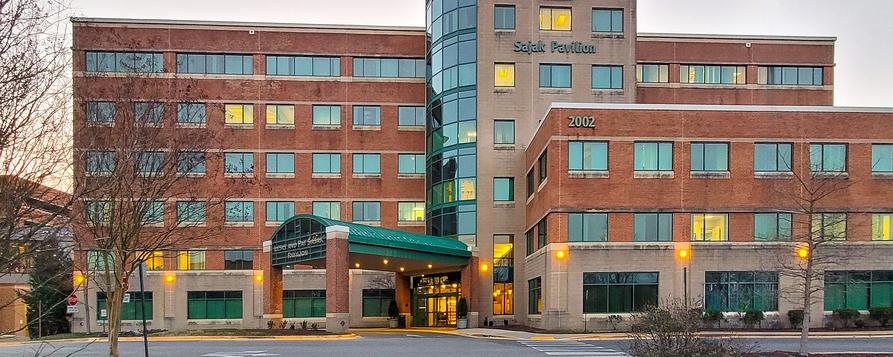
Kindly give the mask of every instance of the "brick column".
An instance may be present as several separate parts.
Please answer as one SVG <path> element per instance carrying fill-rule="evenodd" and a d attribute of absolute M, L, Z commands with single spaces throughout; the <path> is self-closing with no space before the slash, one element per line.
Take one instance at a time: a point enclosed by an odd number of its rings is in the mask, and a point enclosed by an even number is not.
<path fill-rule="evenodd" d="M 326 229 L 326 313 L 326 332 L 342 333 L 349 331 L 350 316 L 349 287 L 350 274 L 349 247 L 348 237 L 349 229 L 343 226 L 331 226 Z"/>
<path fill-rule="evenodd" d="M 399 273 L 395 273 L 395 296 L 400 316 L 403 321 L 407 322 L 407 327 L 409 327 L 409 316 L 411 316 L 411 285 L 409 277 Z"/>
<path fill-rule="evenodd" d="M 273 321 L 274 324 L 280 324 L 283 318 L 282 309 L 283 275 L 283 271 L 281 267 L 273 267 L 271 260 L 271 241 L 265 241 L 263 244 L 263 252 L 257 256 L 260 264 L 263 270 L 263 313 L 262 317 L 264 321 Z"/>
<path fill-rule="evenodd" d="M 479 295 L 476 290 L 479 289 L 480 279 L 479 263 L 480 259 L 476 256 L 472 256 L 469 260 L 468 264 L 461 271 L 461 284 L 462 296 L 466 299 L 468 306 L 468 328 L 474 328 L 479 326 Z"/>

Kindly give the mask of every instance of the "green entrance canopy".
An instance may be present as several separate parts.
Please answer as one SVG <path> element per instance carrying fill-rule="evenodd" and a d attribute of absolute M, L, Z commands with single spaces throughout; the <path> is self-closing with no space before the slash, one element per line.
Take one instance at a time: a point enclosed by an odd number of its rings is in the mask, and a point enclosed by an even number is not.
<path fill-rule="evenodd" d="M 297 264 L 321 266 L 325 258 L 326 227 L 341 226 L 348 228 L 349 251 L 352 256 L 357 255 L 357 261 L 371 261 L 370 256 L 381 257 L 392 260 L 394 264 L 382 263 L 394 269 L 398 266 L 411 270 L 419 270 L 421 266 L 434 267 L 466 265 L 471 254 L 466 245 L 458 240 L 339 221 L 306 214 L 292 217 L 281 224 L 271 238 L 272 266 L 281 266 Z"/>

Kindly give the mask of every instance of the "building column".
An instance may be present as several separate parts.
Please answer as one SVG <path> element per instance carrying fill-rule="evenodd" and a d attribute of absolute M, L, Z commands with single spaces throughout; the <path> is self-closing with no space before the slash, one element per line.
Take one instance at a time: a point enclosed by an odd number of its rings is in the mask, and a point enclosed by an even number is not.
<path fill-rule="evenodd" d="M 469 258 L 468 264 L 461 270 L 461 281 L 462 297 L 465 298 L 468 305 L 468 328 L 475 328 L 479 326 L 480 310 L 479 295 L 477 292 L 480 282 L 479 274 L 481 274 L 480 260 L 478 256 L 473 256 Z"/>
<path fill-rule="evenodd" d="M 542 322 L 542 329 L 558 331 L 575 330 L 578 321 L 570 321 L 568 307 L 568 260 L 573 259 L 569 255 L 567 244 L 563 243 L 550 243 L 545 249 L 546 254 L 543 258 L 545 263 L 545 267 L 541 289 L 541 293 L 543 301 Z"/>
<path fill-rule="evenodd" d="M 399 314 L 402 321 L 406 322 L 406 327 L 410 327 L 411 305 L 411 285 L 410 278 L 400 273 L 395 273 L 395 296 Z"/>
<path fill-rule="evenodd" d="M 265 322 L 269 321 L 276 325 L 281 324 L 283 317 L 282 311 L 283 277 L 283 268 L 272 266 L 271 251 L 271 241 L 265 241 L 263 244 L 263 252 L 259 256 L 260 263 L 263 268 L 263 290 L 262 294 L 263 306 L 263 313 L 262 317 Z"/>
<path fill-rule="evenodd" d="M 350 303 L 349 298 L 350 288 L 349 241 L 348 243 L 349 228 L 342 226 L 331 226 L 326 228 L 326 251 L 325 255 L 326 277 L 326 331 L 336 333 L 343 333 L 349 331 L 350 317 Z"/>

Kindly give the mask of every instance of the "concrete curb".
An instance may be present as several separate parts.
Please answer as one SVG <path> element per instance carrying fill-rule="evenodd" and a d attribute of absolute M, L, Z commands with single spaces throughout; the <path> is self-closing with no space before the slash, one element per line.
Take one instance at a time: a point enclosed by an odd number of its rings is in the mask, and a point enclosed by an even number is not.
<path fill-rule="evenodd" d="M 340 335 L 294 336 L 153 336 L 148 337 L 149 342 L 167 342 L 200 341 L 219 341 L 248 340 L 261 341 L 266 340 L 289 341 L 319 341 L 350 340 L 359 338 L 355 333 Z M 108 342 L 107 337 L 94 337 L 90 338 L 81 338 L 37 341 L 8 342 L 0 343 L 0 346 L 11 346 L 23 344 L 58 343 L 83 343 L 87 342 L 104 343 Z M 139 342 L 143 341 L 142 337 L 121 337 L 118 342 Z"/>

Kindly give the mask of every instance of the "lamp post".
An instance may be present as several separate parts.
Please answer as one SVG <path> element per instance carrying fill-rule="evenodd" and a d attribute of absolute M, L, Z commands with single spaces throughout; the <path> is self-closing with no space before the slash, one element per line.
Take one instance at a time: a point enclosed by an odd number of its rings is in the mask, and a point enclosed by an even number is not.
<path fill-rule="evenodd" d="M 684 303 L 687 307 L 689 303 L 688 274 L 688 265 L 690 262 L 690 247 L 686 246 L 681 247 L 677 247 L 676 251 L 676 255 L 678 259 L 682 260 L 683 266 L 683 289 Z"/>
<path fill-rule="evenodd" d="M 144 352 L 145 357 L 149 357 L 148 346 L 147 331 L 146 326 L 145 305 L 145 296 L 143 276 L 144 275 L 143 266 L 146 262 L 141 262 L 139 265 L 139 274 L 140 296 L 140 313 L 142 321 Z"/>

